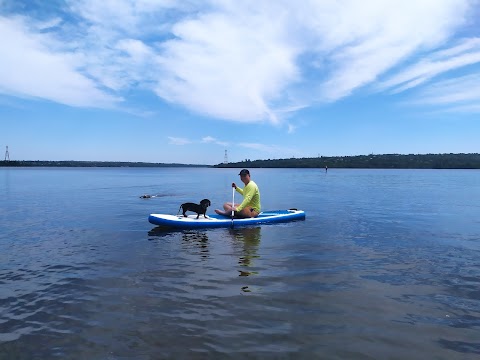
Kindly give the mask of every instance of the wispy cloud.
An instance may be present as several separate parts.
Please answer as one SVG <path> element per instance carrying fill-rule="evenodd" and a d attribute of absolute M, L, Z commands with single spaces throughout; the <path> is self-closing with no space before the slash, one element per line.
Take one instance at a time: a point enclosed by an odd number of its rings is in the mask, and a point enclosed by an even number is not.
<path fill-rule="evenodd" d="M 169 144 L 183 146 L 181 145 L 186 145 L 191 143 L 193 142 L 186 138 L 173 137 L 169 136 L 168 135 L 169 143 Z"/>
<path fill-rule="evenodd" d="M 216 138 L 209 136 L 205 136 L 207 137 L 202 138 L 201 142 L 204 143 L 213 143 L 218 145 L 225 146 L 225 147 L 229 145 L 229 143 L 227 142 L 221 141 L 216 139 Z"/>
<path fill-rule="evenodd" d="M 258 143 L 239 143 L 238 146 L 259 151 L 260 153 L 273 154 L 280 157 L 285 156 L 295 156 L 299 154 L 297 150 L 293 148 L 284 147 L 276 145 L 270 145 Z"/>
<path fill-rule="evenodd" d="M 427 0 L 414 3 L 394 0 L 396 1 L 344 1 L 323 3 L 317 6 L 321 15 L 316 22 L 323 31 L 315 31 L 319 46 L 315 58 L 324 60 L 320 65 L 327 70 L 325 77 L 320 83 L 320 100 L 333 101 L 349 95 L 358 88 L 375 82 L 378 77 L 420 51 L 430 50 L 444 43 L 465 20 L 465 15 L 470 5 L 469 2 L 445 1 L 438 7 L 438 2 Z M 311 16 L 316 16 L 314 10 Z"/>
<path fill-rule="evenodd" d="M 45 99 L 72 106 L 112 108 L 123 100 L 120 96 L 111 94 L 104 90 L 90 78 L 79 71 L 83 60 L 82 56 L 71 52 L 65 52 L 54 50 L 58 48 L 58 41 L 48 33 L 35 32 L 35 26 L 26 19 L 21 17 L 7 18 L 0 15 L 0 34 L 2 34 L 2 56 L 0 56 L 0 93 L 22 97 Z"/>
<path fill-rule="evenodd" d="M 179 146 L 187 145 L 191 146 L 201 144 L 215 144 L 227 147 L 227 146 L 240 147 L 248 149 L 257 151 L 260 156 L 268 156 L 273 154 L 277 157 L 285 157 L 296 156 L 300 154 L 298 150 L 294 148 L 286 147 L 273 144 L 251 143 L 244 142 L 236 143 L 231 143 L 220 141 L 215 138 L 210 136 L 206 136 L 199 140 L 194 140 L 186 138 L 183 138 L 168 136 L 169 144 L 174 145 L 181 145 Z"/>
<path fill-rule="evenodd" d="M 417 105 L 434 105 L 444 111 L 465 112 L 474 112 L 476 113 L 480 111 L 480 74 L 468 75 L 446 80 L 439 81 L 431 86 L 415 93 L 416 101 L 410 101 L 410 104 Z"/>
<path fill-rule="evenodd" d="M 214 144 L 223 146 L 227 146 L 230 144 L 227 142 L 221 141 L 215 138 L 210 136 L 206 136 L 204 137 L 200 140 L 194 140 L 186 138 L 180 137 L 178 137 L 168 136 L 169 142 L 169 144 L 176 145 L 199 144 Z"/>
<path fill-rule="evenodd" d="M 296 128 L 296 126 L 291 124 L 288 124 L 288 133 L 291 134 L 295 132 Z"/>
<path fill-rule="evenodd" d="M 421 85 L 439 74 L 480 61 L 479 39 L 466 39 L 463 43 L 448 45 L 451 38 L 469 19 L 470 10 L 479 3 L 475 0 L 360 1 L 354 0 L 292 2 L 287 0 L 269 1 L 184 1 L 119 0 L 115 1 L 66 0 L 66 5 L 57 11 L 43 9 L 41 18 L 33 11 L 6 13 L 6 6 L 0 1 L 0 29 L 4 50 L 0 59 L 0 92 L 9 95 L 40 98 L 73 106 L 115 107 L 130 101 L 129 94 L 136 89 L 153 92 L 163 100 L 185 107 L 192 111 L 228 121 L 282 123 L 289 112 L 320 102 L 332 102 L 350 95 L 367 85 L 374 85 L 383 77 L 378 89 L 397 92 Z M 424 59 L 416 63 L 412 60 L 419 56 Z M 405 69 L 405 63 L 414 64 Z"/>
<path fill-rule="evenodd" d="M 480 38 L 464 39 L 460 44 L 425 56 L 426 58 L 400 72 L 389 79 L 380 83 L 379 86 L 380 89 L 393 89 L 393 92 L 401 92 L 416 87 L 433 78 L 443 73 L 473 64 L 480 63 Z"/>

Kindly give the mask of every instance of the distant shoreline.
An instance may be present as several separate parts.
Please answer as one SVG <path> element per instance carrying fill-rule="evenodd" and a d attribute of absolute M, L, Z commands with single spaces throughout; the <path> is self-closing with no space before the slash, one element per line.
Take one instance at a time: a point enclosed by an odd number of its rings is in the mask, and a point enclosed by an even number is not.
<path fill-rule="evenodd" d="M 103 167 L 101 168 L 110 167 L 210 167 L 210 165 L 179 164 L 177 163 L 156 163 L 138 162 L 134 162 L 92 161 L 30 161 L 20 160 L 18 161 L 0 161 L 0 167 Z"/>
<path fill-rule="evenodd" d="M 0 167 L 119 167 L 150 167 L 171 167 L 232 168 L 319 168 L 323 169 L 336 168 L 366 168 L 389 169 L 480 169 L 480 153 L 456 154 L 449 154 L 385 154 L 379 155 L 375 154 L 351 156 L 323 156 L 312 158 L 293 158 L 287 159 L 247 160 L 240 162 L 212 165 L 168 163 L 130 162 L 96 161 L 28 161 L 24 160 L 14 161 L 0 161 Z"/>
<path fill-rule="evenodd" d="M 334 168 L 365 168 L 388 169 L 480 169 L 480 153 L 456 154 L 451 153 L 449 154 L 385 154 L 379 155 L 375 154 L 351 156 L 323 156 L 312 158 L 301 158 L 279 159 L 257 160 L 252 161 L 247 160 L 241 162 L 213 165 L 217 168 L 321 168 L 325 169 Z"/>

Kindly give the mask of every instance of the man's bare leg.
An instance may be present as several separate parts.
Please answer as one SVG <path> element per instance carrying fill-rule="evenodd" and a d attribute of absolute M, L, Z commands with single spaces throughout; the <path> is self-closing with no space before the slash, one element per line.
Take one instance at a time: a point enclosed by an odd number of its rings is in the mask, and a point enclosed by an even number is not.
<path fill-rule="evenodd" d="M 232 212 L 232 203 L 228 202 L 223 204 L 224 211 L 223 211 L 216 209 L 215 210 L 216 213 L 220 215 L 227 216 L 231 216 Z M 239 205 L 240 204 L 235 204 L 235 207 Z"/>

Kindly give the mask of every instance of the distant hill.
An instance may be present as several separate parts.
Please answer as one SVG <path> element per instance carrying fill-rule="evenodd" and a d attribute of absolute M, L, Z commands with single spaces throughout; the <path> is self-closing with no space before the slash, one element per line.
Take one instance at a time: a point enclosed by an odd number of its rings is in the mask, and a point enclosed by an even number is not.
<path fill-rule="evenodd" d="M 214 167 L 223 168 L 326 168 L 363 168 L 406 169 L 480 169 L 480 154 L 476 153 L 464 154 L 454 154 L 396 154 L 345 156 L 302 158 L 255 160 L 253 161 L 247 160 L 240 162 L 214 165 Z"/>
<path fill-rule="evenodd" d="M 177 164 L 179 163 L 158 163 L 136 162 L 113 162 L 105 161 L 107 162 L 93 161 L 0 161 L 0 166 L 17 167 L 209 167 L 209 165 Z"/>

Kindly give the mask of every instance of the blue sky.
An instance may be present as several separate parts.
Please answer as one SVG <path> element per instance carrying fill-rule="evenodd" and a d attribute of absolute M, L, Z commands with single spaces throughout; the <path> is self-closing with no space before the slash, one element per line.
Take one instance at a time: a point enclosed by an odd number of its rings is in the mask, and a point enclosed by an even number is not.
<path fill-rule="evenodd" d="M 11 160 L 75 160 L 173 162 L 196 164 L 215 164 L 223 162 L 225 149 L 230 161 L 300 157 L 395 153 L 441 153 L 480 152 L 480 2 L 464 0 L 333 0 L 277 1 L 70 0 L 0 0 L 0 147 L 9 146 Z"/>

